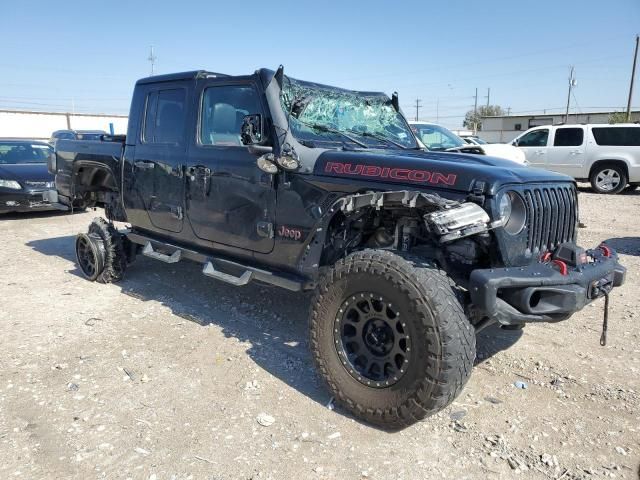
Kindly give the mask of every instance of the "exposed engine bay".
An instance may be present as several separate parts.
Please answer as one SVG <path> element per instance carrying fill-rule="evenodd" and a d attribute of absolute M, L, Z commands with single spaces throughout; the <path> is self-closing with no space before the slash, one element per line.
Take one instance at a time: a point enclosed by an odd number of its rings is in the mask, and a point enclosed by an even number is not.
<path fill-rule="evenodd" d="M 413 191 L 390 191 L 386 192 L 371 192 L 344 197 L 336 203 L 340 210 L 329 226 L 327 241 L 322 264 L 329 264 L 357 249 L 363 247 L 410 252 L 419 257 L 435 261 L 464 285 L 464 280 L 473 269 L 488 266 L 490 262 L 490 230 L 499 226 L 499 222 L 491 223 L 489 216 L 480 206 L 474 203 L 449 200 L 436 195 Z"/>

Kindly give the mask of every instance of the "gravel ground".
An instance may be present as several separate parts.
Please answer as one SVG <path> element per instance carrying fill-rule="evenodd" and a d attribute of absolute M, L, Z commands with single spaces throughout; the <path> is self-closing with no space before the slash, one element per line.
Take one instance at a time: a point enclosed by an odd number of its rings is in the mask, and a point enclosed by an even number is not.
<path fill-rule="evenodd" d="M 513 477 L 543 479 L 639 478 L 640 440 L 640 297 L 640 192 L 617 196 L 600 196 L 581 191 L 581 219 L 587 227 L 579 230 L 580 243 L 590 247 L 605 239 L 618 250 L 629 271 L 626 284 L 612 295 L 608 347 L 599 347 L 603 301 L 598 301 L 564 323 L 529 326 L 519 333 L 489 328 L 478 337 L 478 361 L 470 382 L 454 404 L 436 416 L 395 434 L 369 427 L 328 406 L 329 398 L 313 371 L 306 345 L 306 320 L 310 297 L 256 284 L 237 289 L 201 276 L 198 265 L 185 262 L 170 266 L 142 257 L 130 268 L 121 284 L 100 285 L 82 279 L 74 263 L 73 239 L 76 232 L 85 230 L 95 213 L 14 215 L 0 219 L 0 297 L 2 301 L 3 354 L 0 358 L 0 478 L 57 479 L 63 478 L 202 479 L 326 479 L 509 478 Z M 519 380 L 529 388 L 515 388 Z"/>

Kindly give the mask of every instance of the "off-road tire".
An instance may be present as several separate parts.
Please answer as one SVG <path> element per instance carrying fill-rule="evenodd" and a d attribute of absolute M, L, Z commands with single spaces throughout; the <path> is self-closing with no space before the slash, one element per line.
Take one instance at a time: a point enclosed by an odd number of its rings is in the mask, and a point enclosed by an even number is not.
<path fill-rule="evenodd" d="M 88 230 L 89 234 L 93 233 L 99 235 L 103 241 L 105 249 L 105 258 L 103 271 L 97 276 L 96 281 L 103 283 L 109 283 L 116 282 L 122 279 L 124 275 L 127 263 L 127 259 L 121 236 L 117 231 L 113 225 L 102 218 L 98 217 L 91 222 Z"/>
<path fill-rule="evenodd" d="M 316 367 L 338 405 L 367 422 L 386 429 L 396 430 L 412 424 L 443 409 L 457 397 L 470 377 L 476 353 L 474 329 L 466 317 L 455 286 L 446 273 L 434 266 L 417 259 L 389 251 L 370 249 L 353 253 L 336 263 L 318 282 L 310 313 L 310 346 Z M 402 314 L 411 335 L 411 359 L 405 373 L 397 383 L 385 388 L 373 388 L 360 382 L 349 373 L 338 353 L 334 336 L 334 326 L 341 307 L 347 298 L 363 291 L 375 292 L 390 298 Z"/>
<path fill-rule="evenodd" d="M 627 187 L 628 178 L 625 169 L 617 163 L 603 163 L 597 166 L 591 173 L 589 178 L 592 188 L 596 193 L 603 194 L 617 194 L 623 191 Z M 613 190 L 604 190 L 598 186 L 597 179 L 598 175 L 605 170 L 615 171 L 619 177 L 620 180 L 618 185 Z"/>

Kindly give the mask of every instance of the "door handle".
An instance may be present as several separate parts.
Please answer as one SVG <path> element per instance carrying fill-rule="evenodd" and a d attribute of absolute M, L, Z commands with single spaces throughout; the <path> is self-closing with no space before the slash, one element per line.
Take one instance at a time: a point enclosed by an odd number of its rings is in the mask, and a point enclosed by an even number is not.
<path fill-rule="evenodd" d="M 143 160 L 141 161 L 135 161 L 134 164 L 136 168 L 143 170 L 147 170 L 155 168 L 155 164 L 152 162 Z"/>
<path fill-rule="evenodd" d="M 546 153 L 542 150 L 537 150 L 539 151 L 535 151 L 535 154 L 538 155 L 543 155 Z"/>
<path fill-rule="evenodd" d="M 582 151 L 576 150 L 574 150 L 569 153 L 572 155 L 577 155 L 582 154 Z"/>
<path fill-rule="evenodd" d="M 203 193 L 205 196 L 209 196 L 211 188 L 211 177 L 212 171 L 210 168 L 203 165 L 196 165 L 188 168 L 187 171 L 189 177 L 192 182 L 196 180 L 196 176 L 202 177 L 202 181 Z"/>

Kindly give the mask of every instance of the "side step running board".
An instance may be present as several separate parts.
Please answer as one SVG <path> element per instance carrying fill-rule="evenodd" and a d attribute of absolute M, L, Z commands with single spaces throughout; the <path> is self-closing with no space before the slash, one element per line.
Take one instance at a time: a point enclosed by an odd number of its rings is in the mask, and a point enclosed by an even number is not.
<path fill-rule="evenodd" d="M 202 273 L 207 276 L 237 286 L 243 286 L 254 280 L 277 286 L 293 291 L 302 291 L 308 279 L 283 272 L 275 272 L 259 268 L 226 258 L 215 256 L 151 237 L 134 231 L 123 231 L 124 235 L 133 243 L 143 246 L 142 254 L 166 263 L 175 263 L 183 259 L 191 260 L 203 264 Z M 243 272 L 239 277 L 222 271 L 219 269 L 229 269 L 235 272 Z M 153 248 L 167 249 L 173 252 L 171 255 L 163 254 Z"/>
<path fill-rule="evenodd" d="M 254 272 L 247 270 L 239 277 L 234 276 L 230 274 L 225 273 L 215 269 L 211 261 L 209 261 L 204 265 L 202 273 L 206 276 L 211 277 L 224 282 L 231 284 L 235 286 L 242 286 L 247 285 L 251 280 Z"/>
<path fill-rule="evenodd" d="M 148 257 L 153 258 L 168 264 L 177 263 L 181 258 L 181 250 L 176 250 L 170 255 L 166 255 L 161 253 L 154 250 L 151 242 L 146 242 L 146 243 L 142 251 L 142 254 Z"/>

